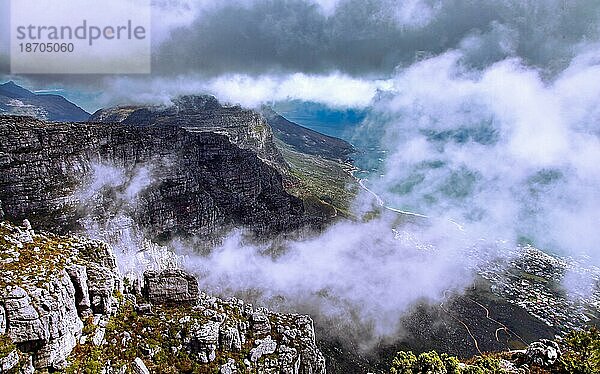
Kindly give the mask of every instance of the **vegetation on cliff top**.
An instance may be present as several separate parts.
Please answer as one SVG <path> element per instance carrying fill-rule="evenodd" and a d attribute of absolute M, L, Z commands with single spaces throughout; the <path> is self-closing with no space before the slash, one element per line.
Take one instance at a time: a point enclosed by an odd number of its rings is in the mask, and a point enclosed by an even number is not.
<path fill-rule="evenodd" d="M 16 348 L 13 342 L 9 336 L 5 334 L 0 334 L 0 359 L 4 358 L 5 357 L 12 352 Z"/>
<path fill-rule="evenodd" d="M 286 188 L 291 194 L 302 199 L 305 203 L 305 207 L 310 211 L 311 205 L 317 204 L 313 208 L 328 212 L 330 218 L 336 217 L 345 218 L 352 217 L 351 204 L 359 190 L 358 184 L 352 176 L 352 166 L 339 161 L 335 161 L 312 155 L 297 152 L 283 142 L 276 140 L 277 145 L 290 168 L 290 176 L 294 179 Z"/>
<path fill-rule="evenodd" d="M 417 356 L 412 351 L 399 351 L 393 360 L 389 373 L 394 374 L 488 374 L 509 373 L 502 365 L 502 361 L 510 363 L 512 358 L 510 352 L 490 353 L 474 357 L 462 363 L 455 357 L 444 354 L 439 354 L 435 351 L 423 353 Z M 600 373 L 600 331 L 594 327 L 588 330 L 573 331 L 566 336 L 560 343 L 562 355 L 557 362 L 549 367 L 544 367 L 533 365 L 529 365 L 529 372 L 537 374 L 591 374 Z"/>
<path fill-rule="evenodd" d="M 220 366 L 226 363 L 228 359 L 234 359 L 238 368 L 245 368 L 243 361 L 254 345 L 254 339 L 249 339 L 242 345 L 242 349 L 238 352 L 224 352 L 217 350 L 215 360 L 207 364 L 201 363 L 182 346 L 183 342 L 182 338 L 188 335 L 195 324 L 202 324 L 208 322 L 210 318 L 193 308 L 181 306 L 177 307 L 153 306 L 153 313 L 144 315 L 137 313 L 131 301 L 125 301 L 120 307 L 117 314 L 110 318 L 106 326 L 105 341 L 101 347 L 97 346 L 90 342 L 83 344 L 77 345 L 69 359 L 69 366 L 65 369 L 65 373 L 98 373 L 109 361 L 111 367 L 117 369 L 128 365 L 138 357 L 145 357 L 145 363 L 150 371 L 156 373 L 217 373 Z M 243 319 L 241 315 L 235 316 L 230 309 L 228 317 Z M 92 335 L 93 325 L 85 328 Z"/>
<path fill-rule="evenodd" d="M 0 272 L 2 276 L 0 280 L 0 289 L 4 289 L 8 286 L 18 285 L 22 287 L 30 286 L 40 286 L 64 269 L 68 261 L 77 251 L 73 246 L 72 239 L 51 234 L 43 233 L 33 234 L 29 231 L 0 221 Z"/>

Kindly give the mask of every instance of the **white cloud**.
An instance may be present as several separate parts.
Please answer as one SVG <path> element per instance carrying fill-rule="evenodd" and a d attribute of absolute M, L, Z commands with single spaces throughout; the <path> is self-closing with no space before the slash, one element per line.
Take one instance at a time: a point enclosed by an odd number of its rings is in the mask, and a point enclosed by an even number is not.
<path fill-rule="evenodd" d="M 375 107 L 381 114 L 370 119 L 369 130 L 380 128 L 380 136 L 391 153 L 386 162 L 385 176 L 373 183 L 373 188 L 383 193 L 387 200 L 401 208 L 411 208 L 428 215 L 445 216 L 467 222 L 487 237 L 491 235 L 516 242 L 519 236 L 528 237 L 547 250 L 559 250 L 571 255 L 590 254 L 600 263 L 600 252 L 595 248 L 600 236 L 595 226 L 600 220 L 600 190 L 593 186 L 600 186 L 600 110 L 600 91 L 594 83 L 600 81 L 600 64 L 588 55 L 576 58 L 569 68 L 552 81 L 544 81 L 536 70 L 524 66 L 519 60 L 509 59 L 495 64 L 480 72 L 467 71 L 460 63 L 462 55 L 458 52 L 449 52 L 434 58 L 423 61 L 399 72 L 395 80 L 396 96 L 380 101 Z M 438 162 L 435 168 L 422 167 L 425 163 Z"/>
<path fill-rule="evenodd" d="M 465 256 L 470 241 L 467 236 L 448 223 L 392 230 L 393 217 L 386 217 L 366 223 L 338 223 L 316 238 L 287 243 L 288 251 L 273 258 L 264 248 L 245 245 L 239 235 L 233 235 L 206 257 L 190 256 L 184 265 L 198 275 L 203 288 L 218 294 L 229 294 L 238 291 L 260 290 L 262 302 L 283 300 L 284 305 L 307 312 L 312 311 L 320 318 L 340 320 L 344 326 L 353 321 L 364 326 L 372 326 L 375 339 L 397 333 L 399 326 L 399 317 L 418 301 L 438 302 L 444 298 L 447 291 L 459 290 L 468 285 L 472 278 L 469 265 L 470 259 Z M 374 342 L 365 336 L 360 343 L 366 345 Z"/>
<path fill-rule="evenodd" d="M 238 74 L 222 76 L 209 80 L 205 80 L 200 77 L 183 76 L 171 79 L 163 78 L 156 78 L 149 81 L 140 79 L 124 78 L 117 78 L 108 80 L 108 89 L 104 94 L 103 105 L 127 102 L 133 99 L 141 103 L 167 103 L 175 96 L 185 94 L 200 94 L 205 93 L 212 94 L 222 101 L 242 105 L 248 107 L 256 107 L 263 103 L 296 99 L 306 101 L 320 102 L 333 107 L 348 107 L 363 108 L 368 106 L 380 90 L 388 90 L 391 86 L 391 81 L 375 81 L 359 79 L 336 73 L 327 75 L 309 75 L 299 73 L 287 75 L 264 75 L 257 77 Z"/>
<path fill-rule="evenodd" d="M 403 0 L 398 3 L 398 2 L 389 8 L 395 10 L 395 15 L 399 25 L 413 27 L 423 27 L 430 23 L 435 17 L 441 6 L 441 2 L 438 2 L 432 5 L 422 0 Z"/>
<path fill-rule="evenodd" d="M 307 75 L 298 73 L 285 76 L 262 76 L 256 78 L 244 75 L 235 75 L 216 78 L 208 82 L 206 86 L 208 90 L 224 100 L 241 104 L 247 106 L 255 106 L 263 102 L 295 99 L 322 103 L 335 107 L 365 107 L 369 105 L 379 89 L 389 89 L 389 81 L 372 81 L 353 78 L 341 74 L 321 75 Z"/>

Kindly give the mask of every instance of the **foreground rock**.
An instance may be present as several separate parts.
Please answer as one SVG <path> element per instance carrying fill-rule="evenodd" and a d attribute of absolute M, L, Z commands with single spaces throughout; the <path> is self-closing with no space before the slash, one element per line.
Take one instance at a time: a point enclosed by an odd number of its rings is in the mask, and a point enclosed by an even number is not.
<path fill-rule="evenodd" d="M 530 344 L 527 349 L 523 358 L 526 364 L 543 367 L 552 367 L 559 359 L 561 355 L 561 351 L 557 342 L 544 339 L 540 341 Z"/>
<path fill-rule="evenodd" d="M 194 305 L 198 300 L 199 295 L 198 286 L 196 278 L 180 270 L 173 269 L 161 272 L 151 271 L 144 272 L 144 296 L 150 303 L 160 305 Z"/>
<path fill-rule="evenodd" d="M 157 332 L 169 331 L 169 336 L 165 336 L 152 348 L 145 351 L 151 360 L 150 370 L 154 367 L 160 372 L 161 364 L 177 365 L 179 361 L 162 358 L 158 352 L 164 351 L 177 352 L 189 357 L 195 362 L 213 368 L 219 362 L 227 362 L 217 368 L 222 372 L 247 371 L 261 373 L 325 373 L 325 358 L 316 346 L 313 322 L 308 316 L 278 314 L 263 308 L 255 308 L 250 304 L 234 298 L 225 301 L 202 293 L 198 294 L 196 279 L 180 270 L 165 270 L 160 272 L 148 271 L 144 274 L 144 285 L 145 293 L 154 304 L 154 314 L 143 317 L 149 329 L 141 331 L 139 335 L 126 337 L 126 342 L 144 341 Z M 132 305 L 124 305 L 121 314 L 128 324 L 136 325 L 140 323 L 138 317 L 130 315 L 130 311 L 136 308 Z M 122 343 L 125 336 L 117 329 L 113 340 Z"/>
<path fill-rule="evenodd" d="M 66 367 L 68 357 L 82 335 L 83 320 L 93 312 L 108 315 L 116 311 L 116 300 L 114 296 L 120 286 L 120 279 L 114 256 L 110 250 L 104 243 L 75 237 L 66 238 L 48 234 L 34 233 L 27 221 L 23 228 L 0 222 L 0 267 L 2 275 L 0 282 L 0 334 L 5 334 L 19 350 L 23 354 L 30 356 L 34 367 L 39 370 L 48 369 L 58 370 Z M 88 277 L 87 272 L 98 275 Z M 91 303 L 90 298 L 96 301 Z"/>
<path fill-rule="evenodd" d="M 313 322 L 308 316 L 275 313 L 263 308 L 256 308 L 237 299 L 223 300 L 199 292 L 196 278 L 182 271 L 174 269 L 144 272 L 142 294 L 137 293 L 135 287 L 123 287 L 112 249 L 102 242 L 78 237 L 66 237 L 34 232 L 28 222 L 21 228 L 4 222 L 0 226 L 0 362 L 3 374 L 18 366 L 25 370 L 87 372 L 121 373 L 130 371 L 136 373 L 190 372 L 325 374 L 325 358 L 316 346 Z"/>

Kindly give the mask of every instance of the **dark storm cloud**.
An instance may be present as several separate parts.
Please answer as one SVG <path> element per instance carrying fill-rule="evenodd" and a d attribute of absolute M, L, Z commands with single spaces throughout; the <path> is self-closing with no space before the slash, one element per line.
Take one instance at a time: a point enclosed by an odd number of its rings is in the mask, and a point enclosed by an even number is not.
<path fill-rule="evenodd" d="M 9 53 L 9 27 L 10 23 L 9 8 L 9 0 L 0 0 L 0 74 L 6 73 L 10 70 Z"/>
<path fill-rule="evenodd" d="M 168 40 L 158 48 L 154 61 L 155 72 L 160 74 L 200 72 L 211 76 L 234 71 L 253 74 L 277 71 L 296 71 L 315 73 L 336 70 L 355 75 L 371 74 L 388 75 L 398 65 L 412 62 L 421 56 L 436 55 L 450 49 L 464 47 L 465 38 L 472 38 L 466 59 L 474 66 L 483 66 L 510 56 L 520 56 L 531 64 L 551 68 L 563 66 L 573 54 L 573 44 L 597 39 L 600 3 L 593 0 L 571 1 L 554 0 L 541 2 L 448 0 L 440 3 L 431 1 L 341 0 L 332 15 L 325 15 L 317 4 L 296 0 L 258 0 L 250 4 L 221 6 L 204 13 L 189 26 L 174 30 Z M 405 8 L 412 4 L 416 11 L 406 14 Z M 428 19 L 418 19 L 427 11 L 432 13 Z"/>
<path fill-rule="evenodd" d="M 482 14 L 479 18 L 469 17 L 470 22 L 459 22 L 441 36 L 435 32 L 445 21 L 436 19 L 434 27 L 414 30 L 400 24 L 394 17 L 395 5 L 378 0 L 358 1 L 351 0 L 340 3 L 332 16 L 326 17 L 317 5 L 297 0 L 281 1 L 257 1 L 251 6 L 225 6 L 203 15 L 189 27 L 178 29 L 173 32 L 170 40 L 161 47 L 155 57 L 155 68 L 162 73 L 200 71 L 212 74 L 219 74 L 227 72 L 261 73 L 273 71 L 298 71 L 314 73 L 330 70 L 339 70 L 353 74 L 372 73 L 390 73 L 400 61 L 412 59 L 420 48 L 424 47 L 435 53 L 455 45 L 465 33 L 475 27 L 483 27 L 492 20 L 489 14 Z"/>
<path fill-rule="evenodd" d="M 106 92 L 105 96 L 114 95 L 115 80 L 122 89 L 123 81 L 136 83 L 141 92 L 149 92 L 179 79 L 198 83 L 221 77 L 228 79 L 235 74 L 277 81 L 293 73 L 326 76 L 333 72 L 349 75 L 359 79 L 390 78 L 398 67 L 408 67 L 414 62 L 456 49 L 462 52 L 462 66 L 481 70 L 508 57 L 519 57 L 527 65 L 541 68 L 545 76 L 558 74 L 588 44 L 599 40 L 600 1 L 594 0 L 557 0 L 537 1 L 507 0 L 233 0 L 227 2 L 182 0 L 174 2 L 156 2 L 153 11 L 153 72 L 152 76 L 42 75 L 17 77 L 30 81 L 30 87 L 41 88 L 55 86 Z M 0 74 L 8 72 L 7 48 L 0 47 Z M 182 89 L 175 87 L 164 92 L 175 94 Z M 101 105 L 107 105 L 111 100 L 107 98 Z"/>

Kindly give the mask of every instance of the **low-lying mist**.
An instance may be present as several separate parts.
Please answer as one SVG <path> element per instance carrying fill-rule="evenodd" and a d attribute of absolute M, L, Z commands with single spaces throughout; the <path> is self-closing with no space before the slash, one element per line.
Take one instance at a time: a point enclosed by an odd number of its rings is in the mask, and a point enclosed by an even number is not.
<path fill-rule="evenodd" d="M 290 311 L 310 312 L 321 320 L 335 321 L 347 328 L 353 326 L 371 327 L 375 337 L 393 334 L 398 326 L 400 316 L 418 301 L 437 302 L 443 299 L 446 291 L 456 291 L 468 285 L 472 278 L 471 266 L 477 259 L 466 256 L 471 241 L 464 234 L 448 223 L 445 231 L 438 225 L 403 226 L 393 230 L 395 217 L 387 215 L 366 223 L 342 222 L 331 227 L 318 236 L 304 240 L 285 243 L 286 251 L 275 256 L 264 247 L 246 245 L 240 232 L 233 234 L 207 256 L 190 256 L 184 266 L 200 276 L 200 284 L 211 292 L 218 294 L 247 293 L 268 304 Z"/>
<path fill-rule="evenodd" d="M 395 90 L 376 102 L 371 117 L 364 122 L 361 131 L 382 140 L 380 146 L 388 152 L 381 175 L 371 181 L 370 187 L 392 206 L 440 218 L 452 219 L 468 226 L 470 231 L 486 238 L 500 238 L 516 243 L 530 243 L 546 250 L 566 255 L 590 255 L 598 265 L 600 258 L 597 248 L 600 237 L 597 225 L 600 221 L 600 110 L 600 66 L 591 51 L 575 58 L 568 68 L 551 81 L 542 80 L 539 71 L 525 66 L 519 59 L 510 59 L 497 63 L 482 71 L 467 70 L 462 63 L 462 53 L 454 51 L 420 62 L 400 72 L 395 79 Z"/>

